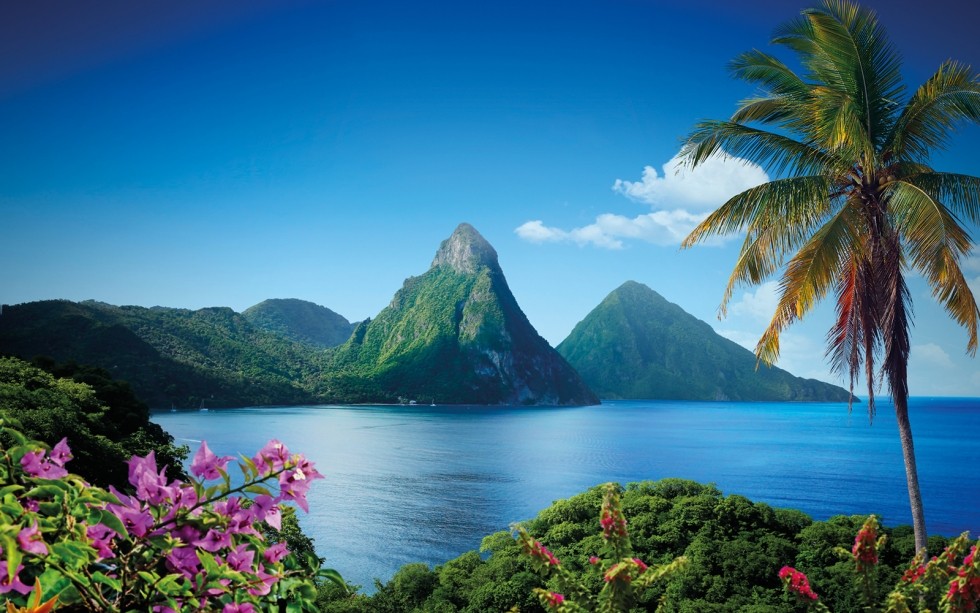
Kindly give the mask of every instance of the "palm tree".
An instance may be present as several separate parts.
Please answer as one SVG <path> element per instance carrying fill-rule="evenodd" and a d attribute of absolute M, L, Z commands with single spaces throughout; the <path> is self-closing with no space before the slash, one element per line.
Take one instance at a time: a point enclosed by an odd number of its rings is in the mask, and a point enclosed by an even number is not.
<path fill-rule="evenodd" d="M 682 244 L 687 248 L 711 236 L 744 231 L 746 235 L 719 308 L 722 316 L 736 286 L 759 283 L 778 274 L 780 294 L 777 308 L 755 351 L 760 361 L 770 364 L 778 360 L 780 332 L 801 318 L 832 290 L 836 298 L 836 321 L 829 332 L 827 354 L 835 371 L 849 378 L 852 395 L 857 379 L 867 378 L 869 418 L 874 419 L 874 390 L 886 381 L 893 400 L 903 450 L 917 551 L 926 548 L 926 532 L 908 412 L 907 368 L 910 348 L 911 298 L 904 279 L 911 270 L 922 274 L 936 299 L 968 333 L 967 352 L 976 354 L 980 313 L 959 264 L 973 246 L 964 222 L 980 223 L 980 177 L 934 171 L 927 163 L 930 152 L 944 147 L 955 127 L 965 121 L 980 122 L 980 80 L 970 67 L 948 60 L 908 98 L 900 73 L 900 59 L 872 12 L 845 1 L 826 0 L 822 7 L 808 10 L 776 31 L 773 41 L 797 54 L 800 74 L 772 55 L 755 50 L 739 55 L 730 65 L 735 76 L 761 87 L 759 96 L 742 101 L 731 119 L 699 122 L 689 136 L 682 152 L 687 163 L 695 167 L 713 154 L 725 152 L 757 162 L 778 178 L 733 196 L 696 227 Z"/>

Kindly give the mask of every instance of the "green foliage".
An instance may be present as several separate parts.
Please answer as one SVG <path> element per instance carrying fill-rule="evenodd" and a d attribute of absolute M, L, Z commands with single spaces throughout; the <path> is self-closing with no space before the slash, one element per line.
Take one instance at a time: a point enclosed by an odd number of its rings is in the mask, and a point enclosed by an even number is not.
<path fill-rule="evenodd" d="M 848 391 L 819 381 L 798 378 L 779 368 L 759 367 L 755 356 L 748 350 L 716 333 L 709 325 L 689 314 L 645 285 L 630 281 L 613 291 L 581 321 L 556 349 L 580 373 L 587 384 L 603 398 L 651 398 L 693 400 L 784 401 L 810 400 L 817 401 L 847 401 Z"/>
<path fill-rule="evenodd" d="M 839 552 L 849 552 L 864 518 L 835 517 L 819 523 L 797 510 L 773 508 L 738 495 L 724 496 L 716 487 L 676 478 L 627 484 L 620 496 L 621 509 L 627 520 L 630 551 L 618 549 L 599 534 L 605 487 L 599 486 L 554 503 L 522 526 L 542 542 L 585 591 L 597 596 L 606 584 L 603 577 L 615 563 L 634 556 L 652 568 L 664 566 L 683 556 L 688 562 L 671 575 L 636 593 L 632 611 L 662 610 L 672 612 L 736 611 L 754 613 L 799 611 L 796 601 L 783 594 L 778 571 L 788 563 L 807 571 L 823 603 L 837 611 L 859 610 L 862 602 L 852 565 Z M 416 565 L 398 580 L 378 585 L 375 595 L 325 597 L 320 606 L 328 611 L 397 611 L 395 603 L 415 602 L 409 610 L 481 613 L 485 611 L 507 611 L 516 605 L 524 613 L 546 611 L 534 589 L 568 594 L 558 577 L 541 575 L 542 564 L 535 566 L 509 531 L 503 531 L 484 537 L 480 552 L 471 551 L 430 570 Z M 891 586 L 903 575 L 913 554 L 910 527 L 880 530 L 889 537 L 879 550 L 876 576 L 880 585 Z M 929 545 L 938 552 L 947 542 L 936 536 Z M 589 563 L 592 556 L 608 559 L 608 563 Z M 345 608 L 330 609 L 335 601 Z"/>
<path fill-rule="evenodd" d="M 127 480 L 126 461 L 133 455 L 145 455 L 152 450 L 160 463 L 171 466 L 172 475 L 183 477 L 181 466 L 187 452 L 186 448 L 174 446 L 172 437 L 150 421 L 148 408 L 136 398 L 126 384 L 112 379 L 105 370 L 69 364 L 58 366 L 49 361 L 38 362 L 58 376 L 14 358 L 0 358 L 0 418 L 16 424 L 27 436 L 52 446 L 67 436 L 72 442 L 75 458 L 72 469 L 94 485 L 125 487 Z"/>
<path fill-rule="evenodd" d="M 157 307 L 115 306 L 96 302 L 43 301 L 6 307 L 0 321 L 0 351 L 27 359 L 42 355 L 63 362 L 71 361 L 103 367 L 115 378 L 127 381 L 141 399 L 156 408 L 198 408 L 203 402 L 207 407 L 314 402 L 323 400 L 320 377 L 326 358 L 324 351 L 255 327 L 244 317 L 227 308 L 208 308 L 195 311 Z"/>
<path fill-rule="evenodd" d="M 287 612 L 313 611 L 316 589 L 314 575 L 343 587 L 343 581 L 335 571 L 321 570 L 318 557 L 291 554 L 283 543 L 270 544 L 258 530 L 263 522 L 276 523 L 282 500 L 295 500 L 303 506 L 310 481 L 321 477 L 311 462 L 272 441 L 255 456 L 239 464 L 244 483 L 234 488 L 224 468 L 232 458 L 217 458 L 203 444 L 190 469 L 203 478 L 170 481 L 151 455 L 128 460 L 129 482 L 136 492 L 131 496 L 93 486 L 65 469 L 73 454 L 65 440 L 50 448 L 0 420 L 0 532 L 0 589 L 9 611 L 45 599 L 74 611 L 168 610 L 177 613 L 194 610 L 256 611 L 285 605 Z M 248 509 L 242 506 L 244 491 L 265 490 Z M 38 585 L 32 598 L 29 585 Z"/>

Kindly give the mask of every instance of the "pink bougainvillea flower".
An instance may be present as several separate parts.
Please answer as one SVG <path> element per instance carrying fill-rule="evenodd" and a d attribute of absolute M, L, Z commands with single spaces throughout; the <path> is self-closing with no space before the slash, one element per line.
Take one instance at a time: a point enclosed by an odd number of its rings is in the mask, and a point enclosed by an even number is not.
<path fill-rule="evenodd" d="M 86 532 L 86 536 L 92 540 L 91 546 L 96 549 L 100 559 L 106 559 L 115 557 L 115 553 L 111 547 L 112 541 L 117 535 L 115 531 L 102 524 L 96 524 L 87 527 Z"/>
<path fill-rule="evenodd" d="M 174 572 L 179 573 L 188 578 L 193 578 L 200 567 L 200 561 L 197 555 L 195 547 L 176 547 L 168 553 L 166 557 L 167 566 Z"/>
<path fill-rule="evenodd" d="M 271 472 L 282 470 L 289 457 L 289 451 L 282 442 L 276 439 L 272 439 L 261 449 L 253 459 L 254 463 L 261 469 L 266 469 L 262 474 L 267 474 Z"/>
<path fill-rule="evenodd" d="M 12 591 L 16 591 L 23 595 L 30 593 L 32 588 L 22 583 L 19 577 L 19 573 L 24 569 L 23 565 L 19 565 L 16 571 L 11 579 L 8 569 L 8 563 L 5 561 L 0 561 L 0 594 L 4 594 Z"/>
<path fill-rule="evenodd" d="M 213 529 L 210 529 L 203 539 L 197 540 L 194 545 L 210 552 L 216 552 L 231 546 L 231 534 Z"/>
<path fill-rule="evenodd" d="M 864 571 L 873 567 L 878 563 L 877 548 L 877 530 L 878 524 L 874 515 L 870 515 L 856 536 L 852 550 L 852 554 L 855 560 L 858 571 Z"/>
<path fill-rule="evenodd" d="M 60 467 L 62 467 L 73 458 L 71 451 L 67 443 L 67 437 L 60 440 L 53 448 L 50 454 L 50 458 L 53 463 Z"/>
<path fill-rule="evenodd" d="M 271 591 L 271 586 L 277 582 L 280 577 L 275 574 L 266 573 L 264 566 L 260 565 L 256 572 L 259 581 L 251 588 L 247 591 L 252 595 L 257 596 L 263 596 L 267 594 Z"/>
<path fill-rule="evenodd" d="M 123 494 L 110 485 L 110 492 L 118 498 L 121 504 L 107 504 L 106 508 L 121 521 L 126 528 L 128 533 L 140 537 L 145 536 L 153 524 L 153 518 L 148 509 L 145 508 L 139 500 Z"/>
<path fill-rule="evenodd" d="M 227 554 L 225 561 L 229 568 L 236 571 L 244 571 L 251 568 L 254 561 L 255 551 L 248 548 L 247 544 L 242 544 L 237 547 Z"/>
<path fill-rule="evenodd" d="M 21 465 L 25 473 L 31 477 L 47 479 L 59 479 L 68 475 L 68 471 L 49 460 L 42 449 L 26 453 L 21 460 Z"/>
<path fill-rule="evenodd" d="M 208 447 L 206 441 L 203 441 L 194 457 L 191 467 L 191 471 L 195 476 L 202 477 L 207 480 L 216 479 L 220 477 L 219 469 L 224 470 L 226 465 L 234 458 L 230 456 L 217 457 Z"/>
<path fill-rule="evenodd" d="M 221 613 L 255 613 L 255 609 L 253 605 L 249 603 L 229 603 L 224 605 Z"/>
<path fill-rule="evenodd" d="M 42 538 L 35 519 L 33 526 L 24 528 L 20 530 L 16 538 L 20 547 L 24 552 L 36 555 L 44 555 L 48 552 L 47 547 Z"/>
<path fill-rule="evenodd" d="M 154 452 L 152 451 L 144 457 L 133 456 L 129 461 L 129 482 L 136 487 L 136 494 L 139 499 L 154 505 L 158 505 L 170 500 L 173 495 L 173 490 L 168 486 L 164 468 L 158 471 Z"/>
<path fill-rule="evenodd" d="M 269 547 L 263 552 L 263 556 L 268 562 L 273 563 L 277 562 L 288 555 L 289 551 L 285 542 L 279 542 Z"/>

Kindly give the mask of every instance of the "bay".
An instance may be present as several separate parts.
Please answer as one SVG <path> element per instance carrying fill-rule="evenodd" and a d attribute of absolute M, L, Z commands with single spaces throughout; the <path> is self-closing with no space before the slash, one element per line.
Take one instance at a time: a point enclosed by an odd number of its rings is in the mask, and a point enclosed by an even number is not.
<path fill-rule="evenodd" d="M 371 590 L 374 578 L 386 580 L 403 564 L 416 561 L 436 565 L 479 546 L 482 537 L 533 516 L 553 502 L 607 481 L 628 482 L 676 477 L 716 484 L 725 494 L 740 494 L 772 506 L 797 508 L 820 520 L 839 514 L 878 514 L 886 525 L 911 524 L 902 456 L 893 411 L 885 400 L 871 425 L 864 406 L 856 405 L 851 413 L 840 403 L 752 403 L 648 401 L 610 401 L 594 407 L 544 408 L 449 406 L 323 406 L 226 409 L 154 414 L 153 420 L 194 450 L 202 439 L 219 455 L 252 455 L 272 437 L 312 459 L 326 477 L 310 488 L 310 514 L 300 512 L 303 529 L 315 539 L 318 553 L 347 579 Z M 980 399 L 946 398 L 912 398 L 910 410 L 928 529 L 937 534 L 980 533 Z"/>

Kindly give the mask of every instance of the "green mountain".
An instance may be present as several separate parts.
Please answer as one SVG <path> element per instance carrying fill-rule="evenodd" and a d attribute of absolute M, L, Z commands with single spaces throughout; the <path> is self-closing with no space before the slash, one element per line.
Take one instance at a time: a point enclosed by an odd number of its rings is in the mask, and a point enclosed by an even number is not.
<path fill-rule="evenodd" d="M 325 307 L 307 301 L 295 299 L 269 299 L 253 306 L 242 312 L 242 316 L 255 327 L 272 332 L 295 341 L 306 343 L 322 349 L 340 345 L 349 339 L 357 324 L 349 322 L 346 318 Z"/>
<path fill-rule="evenodd" d="M 407 399 L 422 402 L 490 404 L 565 405 L 596 404 L 598 400 L 561 356 L 534 330 L 514 298 L 499 267 L 495 250 L 472 226 L 463 223 L 439 247 L 428 273 L 407 279 L 390 304 L 373 319 L 359 324 L 351 338 L 337 349 L 329 376 L 331 393 L 367 401 Z"/>
<path fill-rule="evenodd" d="M 849 393 L 842 388 L 815 380 L 798 378 L 779 368 L 762 366 L 756 367 L 757 359 L 751 351 L 717 334 L 709 325 L 689 314 L 645 285 L 630 281 L 613 291 L 573 329 L 571 333 L 556 349 L 580 373 L 587 384 L 603 398 L 766 401 L 846 401 Z"/>
<path fill-rule="evenodd" d="M 114 377 L 129 382 L 139 398 L 153 407 L 244 406 L 256 404 L 295 404 L 319 400 L 318 382 L 325 359 L 324 352 L 255 326 L 240 314 L 223 307 L 192 310 L 157 307 L 115 306 L 93 301 L 79 303 L 56 300 L 5 306 L 0 317 L 0 353 L 30 359 L 36 356 L 47 356 L 59 362 L 71 361 L 104 368 Z"/>

